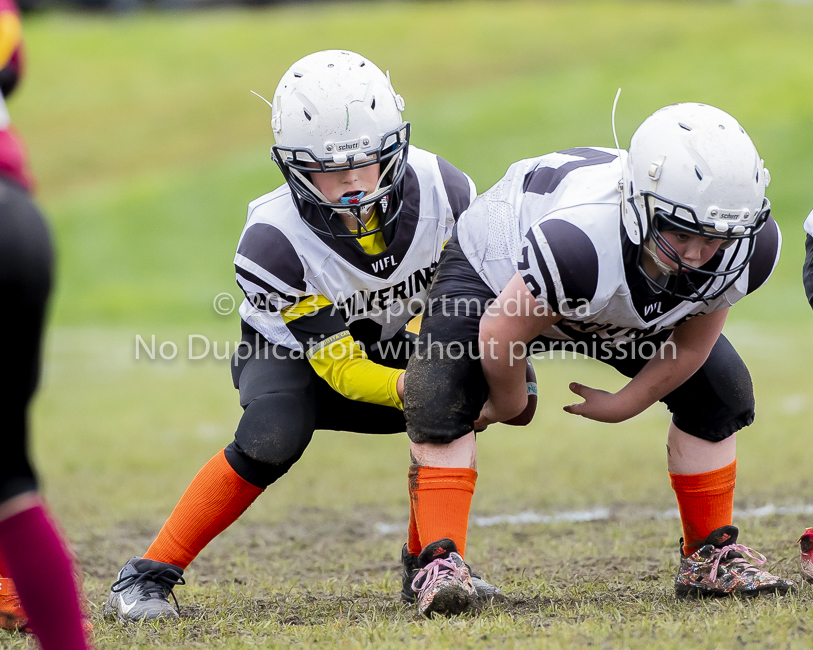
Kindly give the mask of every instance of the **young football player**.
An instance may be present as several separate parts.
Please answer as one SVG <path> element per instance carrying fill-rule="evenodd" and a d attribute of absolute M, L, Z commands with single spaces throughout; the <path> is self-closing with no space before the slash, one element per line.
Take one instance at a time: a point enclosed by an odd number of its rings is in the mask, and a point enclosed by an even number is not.
<path fill-rule="evenodd" d="M 425 507 L 443 513 L 426 535 L 420 526 L 421 562 L 415 582 L 421 612 L 457 612 L 469 607 L 471 590 L 464 565 L 447 555 L 465 544 L 468 511 L 475 480 L 475 430 L 516 415 L 526 407 L 525 355 L 566 347 L 609 364 L 631 379 L 621 391 L 611 393 L 574 383 L 569 388 L 584 401 L 564 408 L 567 412 L 603 422 L 623 422 L 661 400 L 673 414 L 667 437 L 668 467 L 682 521 L 681 560 L 675 584 L 677 594 L 747 594 L 787 590 L 792 584 L 755 567 L 743 555 L 762 565 L 763 556 L 738 543 L 738 529 L 731 524 L 736 468 L 734 434 L 754 420 L 754 399 L 750 376 L 741 358 L 721 332 L 730 306 L 765 283 L 778 260 L 781 238 L 764 193 L 770 179 L 751 140 L 735 119 L 718 109 L 703 104 L 677 104 L 657 111 L 636 130 L 629 151 L 582 147 L 518 162 L 462 216 L 441 258 L 422 325 L 418 348 L 407 369 L 405 411 L 414 460 L 410 493 L 419 523 Z M 449 477 L 445 488 L 426 492 L 437 473 Z"/>
<path fill-rule="evenodd" d="M 74 578 L 75 567 L 57 526 L 38 490 L 37 480 L 27 454 L 27 426 L 28 408 L 38 383 L 41 344 L 46 307 L 52 279 L 52 248 L 46 223 L 29 196 L 33 183 L 23 142 L 11 125 L 5 101 L 16 85 L 21 73 L 22 52 L 20 19 L 16 4 L 10 0 L 0 0 L 0 293 L 3 297 L 3 317 L 0 321 L 0 339 L 7 344 L 0 359 L 0 367 L 8 383 L 0 393 L 0 407 L 4 420 L 0 435 L 3 452 L 3 463 L 0 469 L 0 629 L 33 631 L 44 650 L 78 650 L 87 648 L 79 590 Z"/>
<path fill-rule="evenodd" d="M 410 125 L 400 117 L 405 105 L 386 76 L 371 61 L 349 51 L 328 51 L 312 54 L 295 63 L 281 79 L 273 97 L 271 125 L 276 143 L 271 152 L 287 183 L 252 202 L 234 261 L 237 281 L 246 296 L 241 306 L 243 342 L 233 358 L 232 375 L 244 411 L 233 440 L 200 470 L 145 555 L 126 562 L 113 586 L 104 611 L 125 620 L 178 616 L 168 599 L 174 585 L 183 584 L 183 570 L 214 537 L 234 522 L 267 487 L 283 476 L 301 457 L 317 428 L 383 435 L 405 431 L 402 402 L 404 371 L 411 347 L 411 334 L 404 329 L 411 318 L 422 310 L 440 253 L 458 217 L 477 193 L 469 178 L 440 157 L 409 145 Z M 414 520 L 403 556 L 418 552 Z"/>

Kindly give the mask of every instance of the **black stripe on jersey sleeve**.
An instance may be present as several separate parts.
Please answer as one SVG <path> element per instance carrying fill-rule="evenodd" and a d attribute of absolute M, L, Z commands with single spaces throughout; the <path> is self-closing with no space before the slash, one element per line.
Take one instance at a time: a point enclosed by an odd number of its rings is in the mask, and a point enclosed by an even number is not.
<path fill-rule="evenodd" d="M 564 295 L 567 299 L 592 301 L 597 289 L 599 265 L 598 256 L 592 241 L 579 227 L 561 219 L 550 219 L 541 223 L 539 227 L 547 240 L 559 272 Z"/>
<path fill-rule="evenodd" d="M 279 291 L 260 278 L 241 267 L 235 265 L 236 276 L 238 276 L 237 284 L 255 308 L 265 310 L 277 311 L 278 307 L 272 303 L 268 303 L 267 299 L 269 298 L 273 301 L 278 301 L 281 303 L 296 304 L 301 299 L 297 296 L 288 294 Z M 240 283 L 239 278 L 243 279 L 262 288 L 265 293 L 261 294 L 253 294 L 247 291 Z"/>
<path fill-rule="evenodd" d="M 307 288 L 304 279 L 304 268 L 298 254 L 291 243 L 280 230 L 269 224 L 258 223 L 250 227 L 242 237 L 237 253 L 255 263 L 294 289 L 303 291 Z"/>
<path fill-rule="evenodd" d="M 556 168 L 539 166 L 527 173 L 523 182 L 523 192 L 543 195 L 553 193 L 561 182 L 571 171 L 583 167 L 609 163 L 616 159 L 616 155 L 588 148 L 574 148 L 556 153 L 582 158 L 568 163 Z"/>
<path fill-rule="evenodd" d="M 803 281 L 808 301 L 813 308 L 813 237 L 807 233 L 805 245 L 806 253 L 803 269 Z"/>
<path fill-rule="evenodd" d="M 448 199 L 453 215 L 455 221 L 457 221 L 460 215 L 469 207 L 471 191 L 469 181 L 466 175 L 440 156 L 437 156 L 438 164 Z"/>
<path fill-rule="evenodd" d="M 756 240 L 754 253 L 749 263 L 748 282 L 747 293 L 750 294 L 765 283 L 769 277 L 775 264 L 779 251 L 779 229 L 773 217 L 769 217 L 767 222 L 760 232 L 756 235 Z"/>
<path fill-rule="evenodd" d="M 532 246 L 538 267 L 541 273 L 544 284 L 545 296 L 543 296 L 552 309 L 558 310 L 558 303 L 554 286 L 551 275 L 540 249 L 535 235 L 532 228 L 526 235 L 526 239 Z M 528 287 L 531 292 L 538 298 L 537 292 L 532 287 Z M 526 280 L 526 286 L 529 281 Z"/>
<path fill-rule="evenodd" d="M 347 330 L 347 326 L 340 310 L 334 304 L 322 308 L 315 312 L 300 317 L 287 323 L 287 328 L 306 351 L 337 333 Z"/>

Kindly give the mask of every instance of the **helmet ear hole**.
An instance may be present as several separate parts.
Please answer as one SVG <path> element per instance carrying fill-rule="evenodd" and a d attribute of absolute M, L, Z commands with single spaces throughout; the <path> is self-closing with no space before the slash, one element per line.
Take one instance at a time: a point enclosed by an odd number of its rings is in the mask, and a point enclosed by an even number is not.
<path fill-rule="evenodd" d="M 374 110 L 376 105 L 375 97 L 373 97 L 372 100 L 371 105 L 371 109 Z"/>

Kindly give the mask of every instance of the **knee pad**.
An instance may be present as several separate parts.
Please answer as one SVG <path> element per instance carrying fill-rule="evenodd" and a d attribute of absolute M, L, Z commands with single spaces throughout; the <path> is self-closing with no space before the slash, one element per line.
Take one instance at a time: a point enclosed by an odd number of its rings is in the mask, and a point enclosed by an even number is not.
<path fill-rule="evenodd" d="M 315 414 L 307 410 L 304 403 L 297 395 L 288 393 L 274 393 L 259 396 L 248 404 L 235 433 L 235 439 L 226 449 L 226 456 L 233 468 L 242 478 L 259 487 L 266 487 L 286 473 L 301 457 L 312 438 Z"/>
<path fill-rule="evenodd" d="M 472 431 L 474 421 L 478 416 L 487 397 L 487 386 L 479 360 L 465 354 L 457 359 L 447 355 L 415 354 L 410 358 L 405 378 L 404 412 L 406 420 L 407 432 L 411 440 L 416 443 L 435 443 L 448 444 Z"/>

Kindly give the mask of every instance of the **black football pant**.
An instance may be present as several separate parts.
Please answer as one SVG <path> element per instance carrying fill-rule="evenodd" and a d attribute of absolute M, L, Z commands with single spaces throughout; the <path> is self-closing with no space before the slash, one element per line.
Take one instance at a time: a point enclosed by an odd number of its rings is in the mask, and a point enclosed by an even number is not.
<path fill-rule="evenodd" d="M 0 177 L 0 346 L 0 371 L 3 377 L 0 404 L 3 422 L 0 428 L 0 447 L 2 454 L 0 465 L 0 503 L 38 487 L 27 453 L 27 428 L 28 406 L 38 383 L 42 334 L 47 301 L 52 281 L 52 249 L 48 229 L 42 216 L 32 202 L 27 192 L 13 182 Z"/>
<path fill-rule="evenodd" d="M 243 324 L 243 340 L 232 360 L 232 376 L 235 387 L 239 389 L 240 401 L 244 411 L 236 431 L 234 441 L 225 448 L 225 455 L 230 465 L 244 480 L 263 489 L 281 477 L 300 459 L 312 438 L 314 430 L 346 431 L 369 434 L 391 434 L 406 431 L 403 412 L 395 408 L 351 400 L 339 394 L 317 375 L 304 355 L 281 346 L 270 345 L 260 334 Z M 389 349 L 395 352 L 385 358 L 368 347 L 367 352 L 371 360 L 390 367 L 406 368 L 409 352 L 409 340 L 397 336 Z"/>

